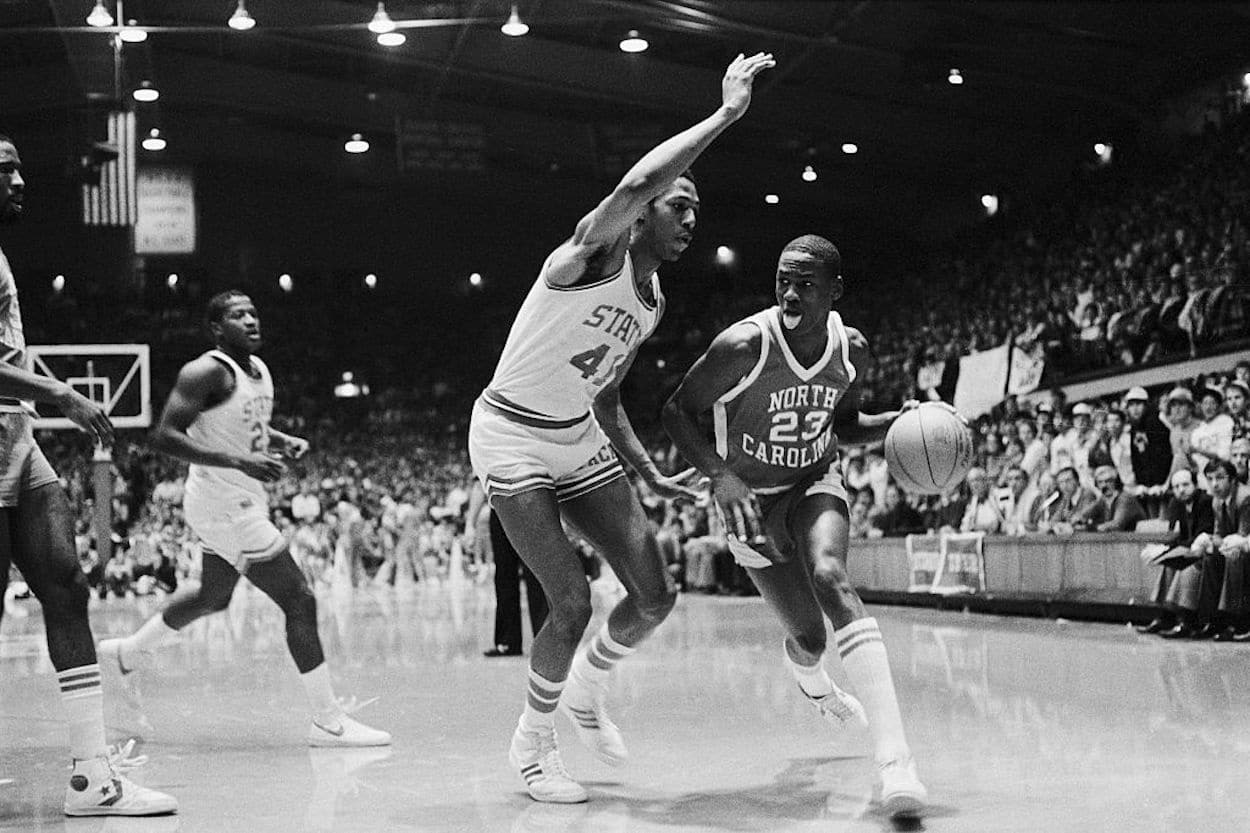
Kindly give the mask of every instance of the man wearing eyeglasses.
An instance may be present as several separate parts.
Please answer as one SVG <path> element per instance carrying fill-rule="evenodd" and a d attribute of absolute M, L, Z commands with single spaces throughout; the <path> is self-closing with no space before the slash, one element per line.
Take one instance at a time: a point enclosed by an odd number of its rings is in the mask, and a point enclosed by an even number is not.
<path fill-rule="evenodd" d="M 1074 525 L 1089 531 L 1105 532 L 1132 531 L 1138 522 L 1146 518 L 1145 512 L 1137 499 L 1123 490 L 1119 474 L 1113 466 L 1105 465 L 1097 468 L 1094 474 L 1094 482 L 1100 496 Z"/>

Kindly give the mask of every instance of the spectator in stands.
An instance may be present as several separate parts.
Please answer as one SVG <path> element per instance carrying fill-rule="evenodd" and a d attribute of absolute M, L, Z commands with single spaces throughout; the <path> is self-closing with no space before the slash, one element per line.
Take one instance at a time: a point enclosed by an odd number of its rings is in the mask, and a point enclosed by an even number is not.
<path fill-rule="evenodd" d="M 1200 391 L 1201 420 L 1191 431 L 1189 456 L 1194 467 L 1203 471 L 1208 463 L 1213 460 L 1228 460 L 1230 456 L 1234 425 L 1232 418 L 1223 412 L 1224 396 L 1218 388 L 1208 386 Z M 1203 478 L 1200 477 L 1198 486 L 1204 487 Z"/>
<path fill-rule="evenodd" d="M 297 520 L 307 524 L 315 523 L 320 518 L 322 507 L 316 493 L 315 482 L 308 479 L 304 479 L 301 490 L 291 501 L 291 514 Z"/>
<path fill-rule="evenodd" d="M 1054 491 L 1039 503 L 1032 522 L 1040 532 L 1051 532 L 1057 534 L 1071 534 L 1075 529 L 1075 521 L 1083 516 L 1098 499 L 1095 493 L 1081 485 L 1076 470 L 1070 466 L 1059 471 L 1054 477 L 1055 485 Z"/>
<path fill-rule="evenodd" d="M 972 467 L 965 478 L 971 495 L 959 526 L 959 532 L 984 532 L 988 534 L 996 534 L 1001 531 L 1004 518 L 998 502 L 991 494 L 991 484 L 984 469 L 977 467 Z"/>
<path fill-rule="evenodd" d="M 1047 470 L 1048 464 L 1048 449 L 1044 443 L 1039 437 L 1036 423 L 1032 420 L 1027 418 L 1021 418 L 1017 422 L 1018 439 L 1024 449 L 1023 458 L 1020 465 L 1029 477 L 1031 483 L 1037 486 L 1043 472 Z"/>
<path fill-rule="evenodd" d="M 892 482 L 886 488 L 884 508 L 874 514 L 870 518 L 872 524 L 882 537 L 901 537 L 911 534 L 924 533 L 924 524 L 921 516 L 905 499 L 899 486 Z"/>
<path fill-rule="evenodd" d="M 1250 437 L 1241 437 L 1233 440 L 1230 450 L 1230 460 L 1236 469 L 1238 482 L 1244 485 L 1250 482 Z"/>
<path fill-rule="evenodd" d="M 1119 473 L 1124 489 L 1133 494 L 1136 490 L 1136 478 L 1132 465 L 1132 435 L 1129 430 L 1124 412 L 1113 408 L 1107 412 L 1105 422 L 1099 437 L 1090 453 L 1091 466 L 1112 465 Z"/>
<path fill-rule="evenodd" d="M 1032 518 L 1039 494 L 1038 490 L 1030 481 L 1023 469 L 1018 466 L 1011 466 L 1004 472 L 1008 493 L 1000 505 L 1004 518 L 1001 532 L 1010 535 L 1022 535 L 1036 530 Z"/>
<path fill-rule="evenodd" d="M 1202 559 L 1203 587 L 1199 594 L 1199 617 L 1208 623 L 1202 630 L 1193 634 L 1194 638 L 1213 637 L 1221 642 L 1236 638 L 1240 641 L 1250 640 L 1250 610 L 1247 605 L 1247 587 L 1245 562 L 1250 546 L 1250 489 L 1238 483 L 1234 466 L 1229 461 L 1215 460 L 1208 464 L 1207 476 L 1210 483 L 1213 502 L 1214 528 Z"/>
<path fill-rule="evenodd" d="M 1131 458 L 1134 475 L 1137 484 L 1136 494 L 1150 514 L 1156 514 L 1162 503 L 1162 496 L 1165 492 L 1172 466 L 1172 457 L 1169 430 L 1152 408 L 1148 395 L 1144 388 L 1134 387 L 1125 395 L 1125 407 L 1132 439 Z"/>
<path fill-rule="evenodd" d="M 1250 416 L 1247 412 L 1247 405 L 1250 398 L 1250 390 L 1245 383 L 1233 380 L 1229 382 L 1224 388 L 1225 410 L 1233 422 L 1233 439 L 1250 436 Z"/>
<path fill-rule="evenodd" d="M 1135 497 L 1125 492 L 1117 471 L 1113 466 L 1100 466 L 1094 473 L 1095 484 L 1101 497 L 1072 520 L 1075 527 L 1098 532 L 1119 532 L 1132 531 L 1138 522 L 1146 518 L 1145 512 Z"/>
<path fill-rule="evenodd" d="M 1193 462 L 1190 457 L 1192 432 L 1198 426 L 1198 420 L 1193 417 L 1193 395 L 1187 387 L 1177 386 L 1168 395 L 1166 401 L 1166 423 L 1169 428 L 1172 457 L 1172 471 L 1181 468 L 1193 468 Z M 1205 475 L 1199 470 L 1197 479 L 1199 488 L 1206 490 Z"/>
<path fill-rule="evenodd" d="M 1093 483 L 1089 462 L 1089 452 L 1096 438 L 1091 427 L 1092 407 L 1087 402 L 1079 402 L 1073 405 L 1071 412 L 1072 427 L 1055 437 L 1050 446 L 1050 471 L 1052 475 L 1057 474 L 1062 468 L 1072 467 L 1076 470 L 1083 485 L 1089 486 Z"/>
<path fill-rule="evenodd" d="M 968 506 L 967 487 L 966 478 L 938 497 L 929 501 L 922 515 L 926 530 L 933 533 L 943 530 L 958 530 Z"/>
<path fill-rule="evenodd" d="M 866 539 L 872 536 L 873 525 L 870 523 L 869 516 L 874 504 L 873 493 L 871 487 L 865 486 L 856 493 L 850 509 L 849 520 L 849 536 L 853 539 Z"/>
<path fill-rule="evenodd" d="M 1173 629 L 1179 624 L 1177 613 L 1183 609 L 1178 603 L 1181 591 L 1176 581 L 1181 572 L 1198 560 L 1191 548 L 1194 541 L 1200 534 L 1211 534 L 1214 523 L 1212 500 L 1208 494 L 1197 490 L 1194 473 L 1187 469 L 1180 469 L 1171 476 L 1171 495 L 1165 507 L 1163 517 L 1168 523 L 1168 536 L 1164 543 L 1166 550 L 1152 558 L 1152 562 L 1163 566 L 1151 600 L 1160 609 L 1158 614 L 1149 624 L 1136 628 L 1143 634 L 1159 633 Z"/>

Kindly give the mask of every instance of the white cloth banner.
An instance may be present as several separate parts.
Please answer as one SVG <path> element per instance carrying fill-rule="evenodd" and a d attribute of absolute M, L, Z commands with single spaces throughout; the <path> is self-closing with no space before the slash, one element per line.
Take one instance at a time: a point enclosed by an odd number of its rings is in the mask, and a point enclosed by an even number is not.
<path fill-rule="evenodd" d="M 998 347 L 978 353 L 961 357 L 953 404 L 959 413 L 970 419 L 986 413 L 1003 400 L 1008 378 L 1008 356 L 1010 349 L 1009 342 Z"/>
<path fill-rule="evenodd" d="M 1010 374 L 1007 390 L 1008 394 L 1019 395 L 1034 392 L 1040 385 L 1045 365 L 1044 358 L 1038 354 L 1042 351 L 1023 350 L 1018 346 L 1012 352 Z"/>

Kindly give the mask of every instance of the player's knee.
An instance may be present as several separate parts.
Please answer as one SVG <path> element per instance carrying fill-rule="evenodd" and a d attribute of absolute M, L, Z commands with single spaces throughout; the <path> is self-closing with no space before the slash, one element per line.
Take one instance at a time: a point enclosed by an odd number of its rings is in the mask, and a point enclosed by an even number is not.
<path fill-rule="evenodd" d="M 855 593 L 845 567 L 839 559 L 831 556 L 827 556 L 818 559 L 813 570 L 813 580 L 817 590 L 827 597 L 836 597 L 841 598 Z"/>
<path fill-rule="evenodd" d="M 67 569 L 57 572 L 50 587 L 44 588 L 37 594 L 46 618 L 61 618 L 80 615 L 85 616 L 88 604 L 89 589 L 85 574 L 75 564 L 73 569 Z"/>
<path fill-rule="evenodd" d="M 288 605 L 287 614 L 288 618 L 294 617 L 306 622 L 316 623 L 317 619 L 316 598 L 311 589 L 305 584 L 295 591 Z"/>
<path fill-rule="evenodd" d="M 560 636 L 575 642 L 579 640 L 587 627 L 592 615 L 592 606 L 588 586 L 585 593 L 572 592 L 564 594 L 558 599 L 549 599 L 549 624 L 556 636 Z"/>

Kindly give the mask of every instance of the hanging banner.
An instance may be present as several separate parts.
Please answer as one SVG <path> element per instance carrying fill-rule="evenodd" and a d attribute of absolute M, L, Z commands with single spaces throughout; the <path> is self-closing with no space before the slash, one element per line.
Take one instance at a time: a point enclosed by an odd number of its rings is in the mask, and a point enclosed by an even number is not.
<path fill-rule="evenodd" d="M 1008 362 L 1010 347 L 1009 341 L 998 347 L 960 358 L 959 371 L 953 402 L 956 409 L 967 418 L 975 418 L 988 412 L 1003 400 L 1008 378 Z"/>
<path fill-rule="evenodd" d="M 139 170 L 137 180 L 138 214 L 134 229 L 134 248 L 137 255 L 160 254 L 194 254 L 196 250 L 196 205 L 193 173 L 189 169 L 168 167 L 145 167 Z"/>
<path fill-rule="evenodd" d="M 1043 354 L 1040 347 L 1033 351 L 1027 351 L 1018 347 L 1011 352 L 1011 365 L 1007 390 L 1008 394 L 1019 395 L 1030 393 L 1038 389 L 1040 385 L 1045 365 Z"/>
<path fill-rule="evenodd" d="M 976 594 L 985 592 L 985 578 L 983 549 L 984 533 L 943 533 L 940 538 L 940 556 L 939 567 L 930 592 L 942 594 Z"/>
<path fill-rule="evenodd" d="M 908 592 L 931 592 L 936 577 L 940 566 L 941 557 L 940 540 L 937 536 L 911 534 L 905 538 L 910 578 Z"/>

